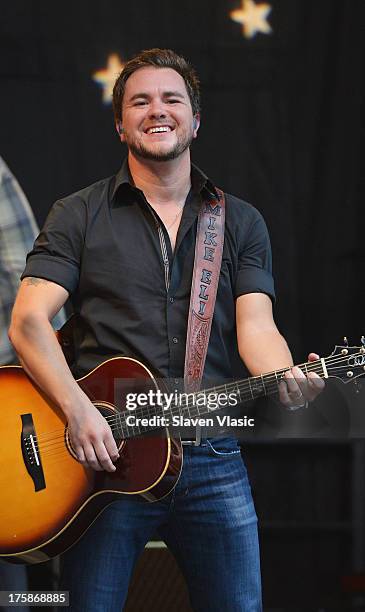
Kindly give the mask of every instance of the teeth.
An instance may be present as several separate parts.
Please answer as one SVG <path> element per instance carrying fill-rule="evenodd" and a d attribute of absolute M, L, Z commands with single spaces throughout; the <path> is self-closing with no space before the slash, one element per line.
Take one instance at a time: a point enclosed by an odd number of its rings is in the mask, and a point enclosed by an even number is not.
<path fill-rule="evenodd" d="M 152 133 L 165 132 L 171 131 L 171 128 L 167 126 L 160 126 L 156 127 L 148 129 L 147 133 L 150 134 Z"/>

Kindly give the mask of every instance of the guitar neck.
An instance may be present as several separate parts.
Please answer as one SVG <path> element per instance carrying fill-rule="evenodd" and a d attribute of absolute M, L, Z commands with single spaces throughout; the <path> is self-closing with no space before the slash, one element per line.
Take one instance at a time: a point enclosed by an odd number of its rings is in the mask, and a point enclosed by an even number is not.
<path fill-rule="evenodd" d="M 242 397 L 242 401 L 249 401 L 264 396 L 272 395 L 278 392 L 278 386 L 283 378 L 285 373 L 291 369 L 291 367 L 286 367 L 281 369 L 257 376 L 244 379 L 235 383 Z M 328 377 L 326 362 L 327 359 L 323 358 L 312 362 L 306 362 L 297 366 L 307 375 L 310 372 L 315 372 L 319 377 L 324 378 Z"/>
<path fill-rule="evenodd" d="M 134 437 L 164 427 L 166 421 L 170 424 L 174 423 L 174 417 L 190 419 L 206 415 L 212 412 L 218 411 L 233 405 L 243 404 L 263 396 L 273 395 L 278 392 L 278 386 L 284 375 L 284 373 L 292 368 L 288 366 L 279 370 L 229 383 L 190 393 L 173 393 L 173 401 L 156 406 L 138 408 L 132 412 L 127 411 L 120 414 L 120 428 L 124 438 Z M 313 371 L 322 378 L 328 378 L 326 362 L 328 357 L 311 362 L 307 362 L 299 365 L 305 374 Z M 227 399 L 224 404 L 218 400 L 223 397 Z M 133 426 L 129 425 L 131 415 L 133 415 Z M 147 422 L 143 424 L 144 418 Z"/>
<path fill-rule="evenodd" d="M 283 378 L 284 374 L 292 368 L 289 366 L 284 368 L 260 375 L 239 380 L 232 383 L 225 384 L 199 391 L 189 394 L 189 401 L 187 405 L 183 405 L 175 403 L 169 412 L 176 414 L 177 409 L 190 416 L 197 415 L 203 415 L 213 411 L 222 409 L 222 406 L 207 408 L 204 398 L 210 395 L 218 395 L 222 394 L 228 396 L 232 394 L 236 396 L 239 404 L 248 402 L 264 396 L 275 395 L 278 391 L 278 386 Z M 322 378 L 328 378 L 326 363 L 327 357 L 313 362 L 306 362 L 297 366 L 306 374 L 310 372 L 314 372 Z M 198 398 L 202 400 L 199 405 Z"/>

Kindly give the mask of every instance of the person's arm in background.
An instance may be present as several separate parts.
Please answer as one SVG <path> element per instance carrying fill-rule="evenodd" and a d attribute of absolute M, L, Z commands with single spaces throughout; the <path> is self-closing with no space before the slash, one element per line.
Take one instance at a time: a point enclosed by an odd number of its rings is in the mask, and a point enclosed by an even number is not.
<path fill-rule="evenodd" d="M 12 309 L 20 283 L 20 277 L 24 269 L 27 254 L 31 249 L 35 239 L 39 232 L 31 207 L 19 184 L 1 157 L 0 158 L 0 365 L 5 365 L 17 363 L 17 356 L 8 338 L 8 331 Z M 65 320 L 65 315 L 62 310 L 53 320 L 53 324 L 56 329 L 60 328 Z"/>

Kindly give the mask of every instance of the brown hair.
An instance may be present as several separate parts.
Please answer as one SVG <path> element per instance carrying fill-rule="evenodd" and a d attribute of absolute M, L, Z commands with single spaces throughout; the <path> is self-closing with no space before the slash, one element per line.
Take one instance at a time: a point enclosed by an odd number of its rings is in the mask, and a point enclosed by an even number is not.
<path fill-rule="evenodd" d="M 142 51 L 126 63 L 113 88 L 113 105 L 114 115 L 116 122 L 121 122 L 122 116 L 122 105 L 125 89 L 126 82 L 131 75 L 137 70 L 144 67 L 152 66 L 158 68 L 171 68 L 181 75 L 184 80 L 187 91 L 191 102 L 192 110 L 194 116 L 200 112 L 200 95 L 199 80 L 196 72 L 192 66 L 181 56 L 169 49 L 164 49 L 155 48 Z"/>

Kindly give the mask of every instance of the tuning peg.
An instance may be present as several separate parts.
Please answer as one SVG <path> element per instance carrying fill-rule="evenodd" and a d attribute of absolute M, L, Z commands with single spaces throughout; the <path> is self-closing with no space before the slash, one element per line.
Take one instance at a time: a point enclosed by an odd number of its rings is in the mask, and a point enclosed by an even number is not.
<path fill-rule="evenodd" d="M 348 355 L 348 340 L 346 336 L 343 339 L 344 344 L 344 348 L 342 348 L 341 353 L 344 356 Z"/>
<path fill-rule="evenodd" d="M 361 338 L 362 349 L 361 347 L 360 351 L 363 354 L 365 354 L 365 337 L 364 334 Z"/>

